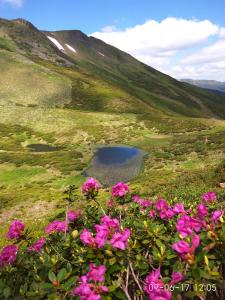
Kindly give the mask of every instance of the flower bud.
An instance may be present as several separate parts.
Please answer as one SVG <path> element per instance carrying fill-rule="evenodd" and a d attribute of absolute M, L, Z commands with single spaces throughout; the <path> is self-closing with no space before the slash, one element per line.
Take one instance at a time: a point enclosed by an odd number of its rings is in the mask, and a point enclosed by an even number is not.
<path fill-rule="evenodd" d="M 44 258 L 41 256 L 40 255 L 39 259 L 43 264 L 44 262 Z"/>
<path fill-rule="evenodd" d="M 105 250 L 105 253 L 110 256 L 114 255 L 113 254 L 112 251 L 108 250 Z"/>
<path fill-rule="evenodd" d="M 52 257 L 51 260 L 51 261 L 54 266 L 57 262 L 57 258 L 56 257 Z"/>
<path fill-rule="evenodd" d="M 79 234 L 78 230 L 74 230 L 74 232 L 73 230 L 71 234 L 74 240 L 75 239 L 77 238 Z"/>
<path fill-rule="evenodd" d="M 205 254 L 204 259 L 205 263 L 208 267 L 209 263 L 208 258 Z"/>

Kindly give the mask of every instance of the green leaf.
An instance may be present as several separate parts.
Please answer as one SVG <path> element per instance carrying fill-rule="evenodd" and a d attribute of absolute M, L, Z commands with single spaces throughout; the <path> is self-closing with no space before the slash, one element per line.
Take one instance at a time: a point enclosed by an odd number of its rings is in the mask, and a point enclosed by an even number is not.
<path fill-rule="evenodd" d="M 46 290 L 53 290 L 53 287 L 51 283 L 44 283 L 42 286 L 43 289 Z"/>
<path fill-rule="evenodd" d="M 114 257 L 110 259 L 109 258 L 109 263 L 110 265 L 114 265 L 116 262 L 116 258 Z"/>
<path fill-rule="evenodd" d="M 64 268 L 60 270 L 57 276 L 57 278 L 60 283 L 66 278 L 67 274 L 68 274 L 66 269 Z"/>
<path fill-rule="evenodd" d="M 122 290 L 119 289 L 113 292 L 113 293 L 116 297 L 117 298 L 123 300 L 127 300 L 127 297 L 125 295 L 122 291 Z"/>
<path fill-rule="evenodd" d="M 196 268 L 192 270 L 192 274 L 195 279 L 198 280 L 201 278 L 201 272 L 199 268 Z"/>
<path fill-rule="evenodd" d="M 72 271 L 72 267 L 70 263 L 68 262 L 66 267 L 68 272 L 71 273 Z"/>
<path fill-rule="evenodd" d="M 115 272 L 120 270 L 120 266 L 116 265 L 112 265 L 114 266 L 111 266 L 107 269 L 107 273 L 110 274 L 115 273 Z"/>
<path fill-rule="evenodd" d="M 57 279 L 55 273 L 54 275 L 53 271 L 50 270 L 48 274 L 48 277 L 51 282 L 53 282 Z"/>
<path fill-rule="evenodd" d="M 73 286 L 75 285 L 76 281 L 76 276 L 74 276 L 72 277 L 64 283 L 64 286 L 66 290 L 70 290 L 72 287 Z"/>
<path fill-rule="evenodd" d="M 10 288 L 9 287 L 5 287 L 7 288 L 4 288 L 3 293 L 4 297 L 7 298 L 10 296 L 11 292 Z"/>
<path fill-rule="evenodd" d="M 142 244 L 146 245 L 144 244 L 149 244 L 150 242 L 150 240 L 144 240 L 143 239 Z"/>

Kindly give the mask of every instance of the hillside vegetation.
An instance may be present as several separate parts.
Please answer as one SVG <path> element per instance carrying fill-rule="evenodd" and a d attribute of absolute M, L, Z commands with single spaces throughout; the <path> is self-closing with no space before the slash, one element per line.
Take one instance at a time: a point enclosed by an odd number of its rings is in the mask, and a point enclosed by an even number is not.
<path fill-rule="evenodd" d="M 45 224 L 49 218 L 62 214 L 65 204 L 61 199 L 61 192 L 70 184 L 80 185 L 84 180 L 82 173 L 90 164 L 93 153 L 98 146 L 106 144 L 124 144 L 138 147 L 149 154 L 145 159 L 143 171 L 131 183 L 132 189 L 147 197 L 158 195 L 172 199 L 186 199 L 184 195 L 188 194 L 188 200 L 192 200 L 207 190 L 217 190 L 219 202 L 224 203 L 224 189 L 219 187 L 219 182 L 225 182 L 224 168 L 225 130 L 225 97 L 211 93 L 205 90 L 178 81 L 147 66 L 125 53 L 94 38 L 87 36 L 79 31 L 41 32 L 30 23 L 21 19 L 11 21 L 0 19 L 0 63 L 1 67 L 0 78 L 0 223 L 2 233 L 12 218 L 21 217 L 37 231 L 42 225 L 35 225 L 34 220 L 40 220 Z M 60 146 L 58 151 L 37 153 L 31 152 L 27 145 L 36 143 Z M 61 52 L 46 36 L 54 37 L 65 49 Z M 70 45 L 76 52 L 69 49 L 65 44 Z M 102 200 L 107 196 L 101 195 Z M 79 203 L 80 207 L 86 203 Z"/>

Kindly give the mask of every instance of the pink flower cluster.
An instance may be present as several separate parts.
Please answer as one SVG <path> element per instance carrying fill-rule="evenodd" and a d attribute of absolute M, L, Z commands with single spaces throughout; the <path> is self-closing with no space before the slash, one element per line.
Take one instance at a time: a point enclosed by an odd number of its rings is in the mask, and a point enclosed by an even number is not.
<path fill-rule="evenodd" d="M 115 197 L 123 198 L 124 197 L 130 192 L 130 189 L 128 185 L 122 182 L 120 182 L 118 183 L 112 187 L 112 196 Z"/>
<path fill-rule="evenodd" d="M 13 240 L 11 239 L 16 239 L 18 240 L 23 234 L 23 232 L 25 228 L 25 224 L 19 220 L 14 220 L 11 224 L 8 231 L 6 235 L 8 239 Z"/>
<path fill-rule="evenodd" d="M 200 203 L 197 207 L 197 215 L 199 219 L 204 219 L 208 214 L 208 210 L 206 206 L 204 205 L 206 204 Z"/>
<path fill-rule="evenodd" d="M 176 228 L 177 230 L 180 234 L 182 238 L 184 238 L 196 232 L 197 233 L 199 232 L 204 225 L 203 221 L 187 215 L 182 215 L 177 221 Z"/>
<path fill-rule="evenodd" d="M 160 272 L 160 268 L 158 268 L 150 273 L 145 279 L 144 290 L 148 296 L 148 299 L 153 300 L 157 300 L 161 299 L 165 300 L 169 300 L 173 297 L 172 296 L 171 292 L 166 288 L 164 282 L 160 279 L 161 275 Z M 183 280 L 185 278 L 184 277 L 181 273 L 177 272 L 173 272 L 172 274 L 172 278 L 168 285 L 173 285 Z"/>
<path fill-rule="evenodd" d="M 16 260 L 16 258 L 18 250 L 18 246 L 14 245 L 6 245 L 2 250 L 0 254 L 0 267 L 2 267 L 9 264 L 13 264 Z"/>
<path fill-rule="evenodd" d="M 81 209 L 76 210 L 78 211 L 70 210 L 67 215 L 69 221 L 74 222 L 78 220 L 82 215 L 82 213 Z"/>
<path fill-rule="evenodd" d="M 83 183 L 82 187 L 82 191 L 84 195 L 88 195 L 97 193 L 98 192 L 100 188 L 100 184 L 99 183 L 96 179 L 92 178 L 90 178 L 85 182 Z"/>
<path fill-rule="evenodd" d="M 60 221 L 56 220 L 47 225 L 46 229 L 45 227 L 45 231 L 48 235 L 49 234 L 56 232 L 66 232 L 68 228 L 68 224 L 67 226 L 66 221 Z"/>
<path fill-rule="evenodd" d="M 140 197 L 136 195 L 134 196 L 133 196 L 132 200 L 139 205 L 140 205 L 143 210 L 144 210 L 152 205 L 153 203 L 152 201 L 140 198 Z"/>
<path fill-rule="evenodd" d="M 96 234 L 94 238 L 93 233 L 86 229 L 83 229 L 83 230 L 80 236 L 81 241 L 86 245 L 95 248 L 103 248 L 109 238 L 109 244 L 116 248 L 121 250 L 125 250 L 127 246 L 128 240 L 130 236 L 130 231 L 127 227 L 123 230 L 121 230 L 119 221 L 115 218 L 113 219 L 108 216 L 103 216 L 101 219 L 101 224 L 96 224 L 94 227 L 96 231 Z"/>
<path fill-rule="evenodd" d="M 213 212 L 212 217 L 211 219 L 213 223 L 217 223 L 221 216 L 222 217 L 224 213 L 222 210 L 217 210 Z"/>
<path fill-rule="evenodd" d="M 182 240 L 181 240 L 177 242 L 172 245 L 172 249 L 179 253 L 179 254 L 183 260 L 190 260 L 192 263 L 193 259 L 193 256 L 195 252 L 195 250 L 199 247 L 200 243 L 200 239 L 198 235 L 194 235 L 192 239 L 192 245 L 190 246 L 186 241 Z"/>
<path fill-rule="evenodd" d="M 174 208 L 170 207 L 167 202 L 163 199 L 159 199 L 156 203 L 152 202 L 153 208 L 153 209 L 149 211 L 149 217 L 154 218 L 158 217 L 157 216 L 157 215 L 162 219 L 172 219 L 175 214 L 183 213 L 183 209 L 184 209 L 182 204 L 176 204 Z"/>
<path fill-rule="evenodd" d="M 202 199 L 205 203 L 206 202 L 212 203 L 216 201 L 217 197 L 216 193 L 212 191 L 210 191 L 202 195 Z"/>
<path fill-rule="evenodd" d="M 28 248 L 28 251 L 33 252 L 31 251 L 38 253 L 43 249 L 43 247 L 46 242 L 46 238 L 42 237 L 43 238 L 38 239 L 35 243 Z"/>
<path fill-rule="evenodd" d="M 103 265 L 96 266 L 95 264 L 90 264 L 89 267 L 89 272 L 85 275 L 80 278 L 80 285 L 73 290 L 72 295 L 75 296 L 79 296 L 81 300 L 101 300 L 101 294 L 106 293 L 108 292 L 108 288 L 105 286 L 100 284 L 104 282 L 105 278 L 106 267 Z"/>

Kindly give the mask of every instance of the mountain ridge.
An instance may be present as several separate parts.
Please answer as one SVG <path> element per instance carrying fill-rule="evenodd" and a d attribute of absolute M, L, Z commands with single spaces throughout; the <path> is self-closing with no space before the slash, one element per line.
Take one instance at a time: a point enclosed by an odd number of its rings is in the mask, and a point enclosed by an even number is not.
<path fill-rule="evenodd" d="M 186 79 L 181 79 L 181 81 L 189 83 L 193 85 L 200 86 L 198 87 L 204 88 L 209 90 L 213 90 L 223 92 L 225 93 L 225 82 L 214 80 L 204 80 Z"/>
<path fill-rule="evenodd" d="M 54 72 L 59 78 L 63 77 L 65 81 L 70 81 L 71 87 L 71 97 L 65 101 L 62 100 L 61 107 L 65 106 L 69 108 L 99 111 L 116 111 L 137 113 L 156 112 L 159 114 L 176 115 L 181 115 L 193 117 L 221 118 L 225 118 L 225 96 L 221 95 L 217 95 L 197 87 L 179 81 L 148 66 L 126 53 L 93 37 L 89 37 L 79 30 L 44 31 L 40 31 L 30 22 L 22 19 L 8 20 L 0 19 L 0 24 L 2 44 L 12 44 L 13 53 L 18 56 L 19 55 L 34 63 L 39 67 L 45 67 L 47 72 Z M 3 49 L 4 55 L 8 55 L 7 50 Z M 54 105 L 53 97 L 50 105 Z M 60 45 L 61 49 L 57 46 L 57 42 Z"/>

